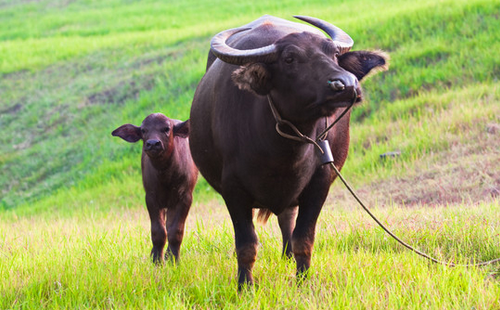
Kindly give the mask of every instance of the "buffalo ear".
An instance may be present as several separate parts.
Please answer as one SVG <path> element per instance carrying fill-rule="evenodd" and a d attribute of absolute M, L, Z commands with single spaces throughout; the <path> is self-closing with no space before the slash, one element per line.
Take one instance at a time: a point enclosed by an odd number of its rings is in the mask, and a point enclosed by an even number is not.
<path fill-rule="evenodd" d="M 182 138 L 186 138 L 189 136 L 190 126 L 190 122 L 191 121 L 187 120 L 186 121 L 178 123 L 174 126 L 173 130 L 174 136 L 177 136 Z"/>
<path fill-rule="evenodd" d="M 251 91 L 259 95 L 267 95 L 271 88 L 270 81 L 271 77 L 269 72 L 264 64 L 258 63 L 252 63 L 241 67 L 233 72 L 232 77 L 233 81 L 239 89 L 244 90 Z"/>
<path fill-rule="evenodd" d="M 354 74 L 359 81 L 360 81 L 371 72 L 374 73 L 380 71 L 384 71 L 388 69 L 389 56 L 385 53 L 381 51 L 355 51 L 353 52 L 349 52 L 339 56 L 338 61 L 339 65 L 346 70 Z"/>
<path fill-rule="evenodd" d="M 133 143 L 138 141 L 142 138 L 141 131 L 140 127 L 130 124 L 126 124 L 119 127 L 112 132 L 112 136 L 117 136 L 128 142 L 129 142 Z"/>

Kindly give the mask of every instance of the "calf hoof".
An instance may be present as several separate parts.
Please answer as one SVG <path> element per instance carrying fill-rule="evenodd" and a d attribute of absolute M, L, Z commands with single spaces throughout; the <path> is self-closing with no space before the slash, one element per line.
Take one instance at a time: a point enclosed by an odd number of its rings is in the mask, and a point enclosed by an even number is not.
<path fill-rule="evenodd" d="M 177 264 L 179 261 L 179 256 L 174 254 L 170 252 L 166 252 L 164 256 L 164 260 L 170 262 L 168 263 Z"/>
<path fill-rule="evenodd" d="M 293 258 L 293 253 L 290 247 L 287 247 L 282 253 L 282 258 L 285 259 L 289 259 Z"/>
<path fill-rule="evenodd" d="M 157 265 L 162 265 L 164 261 L 162 253 L 157 251 L 153 248 L 150 255 L 154 264 Z"/>

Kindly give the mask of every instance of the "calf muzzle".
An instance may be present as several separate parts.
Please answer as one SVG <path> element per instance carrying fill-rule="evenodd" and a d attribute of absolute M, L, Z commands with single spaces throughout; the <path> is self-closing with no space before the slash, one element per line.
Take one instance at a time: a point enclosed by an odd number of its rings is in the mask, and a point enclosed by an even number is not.
<path fill-rule="evenodd" d="M 154 139 L 149 139 L 151 140 L 147 140 L 145 144 L 145 150 L 148 151 L 159 151 L 163 149 L 163 146 L 160 140 Z"/>

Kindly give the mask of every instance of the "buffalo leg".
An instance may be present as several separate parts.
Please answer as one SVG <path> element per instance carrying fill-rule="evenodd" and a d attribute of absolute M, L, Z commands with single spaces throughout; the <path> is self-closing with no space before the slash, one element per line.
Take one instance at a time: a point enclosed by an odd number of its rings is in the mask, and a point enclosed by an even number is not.
<path fill-rule="evenodd" d="M 281 230 L 283 242 L 282 257 L 292 258 L 292 249 L 291 240 L 293 231 L 295 226 L 295 222 L 297 215 L 298 207 L 292 207 L 294 208 L 289 208 L 285 210 L 285 211 L 278 215 L 278 223 Z"/>
<path fill-rule="evenodd" d="M 146 197 L 147 206 L 151 222 L 151 236 L 153 247 L 151 253 L 152 258 L 154 263 L 162 263 L 163 259 L 163 253 L 167 238 L 167 233 L 165 225 L 165 209 L 162 209 L 156 206 L 156 204 Z"/>
<path fill-rule="evenodd" d="M 224 193 L 228 193 L 228 195 L 223 195 L 232 221 L 235 233 L 235 240 L 238 268 L 238 290 L 241 290 L 246 285 L 253 285 L 252 269 L 256 260 L 258 241 L 253 222 L 251 199 L 245 199 L 246 193 L 238 188 L 237 182 L 226 182 L 230 185 L 225 188 Z"/>
<path fill-rule="evenodd" d="M 191 205 L 192 198 L 188 198 L 190 199 L 185 199 L 186 201 L 178 205 L 174 208 L 169 208 L 167 212 L 167 231 L 168 245 L 167 250 L 165 255 L 170 259 L 179 260 L 180 251 L 180 247 L 183 239 L 184 233 L 185 222 Z"/>
<path fill-rule="evenodd" d="M 292 249 L 297 265 L 297 275 L 303 275 L 306 273 L 310 266 L 311 259 L 315 236 L 315 230 L 317 218 L 320 213 L 315 210 L 299 209 L 299 213 L 297 219 L 297 223 L 292 236 Z"/>
<path fill-rule="evenodd" d="M 299 199 L 299 209 L 295 228 L 292 237 L 292 249 L 297 265 L 297 276 L 305 276 L 310 265 L 315 236 L 316 223 L 324 203 L 328 194 L 330 177 L 329 168 L 322 166 L 314 175 L 311 182 L 305 190 Z"/>
<path fill-rule="evenodd" d="M 236 250 L 238 265 L 238 289 L 241 290 L 245 284 L 249 285 L 253 285 L 252 269 L 256 260 L 258 241 L 255 231 L 252 219 L 252 212 L 250 208 L 245 210 L 238 210 L 234 212 L 230 212 L 235 232 L 235 238 Z"/>

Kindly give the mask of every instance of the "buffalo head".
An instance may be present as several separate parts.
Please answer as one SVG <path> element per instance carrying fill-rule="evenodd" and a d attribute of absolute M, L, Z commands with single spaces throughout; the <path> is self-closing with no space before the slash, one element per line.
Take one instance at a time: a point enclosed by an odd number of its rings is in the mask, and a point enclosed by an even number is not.
<path fill-rule="evenodd" d="M 237 28 L 221 32 L 212 39 L 212 51 L 218 58 L 227 63 L 241 66 L 231 74 L 234 82 L 240 89 L 251 91 L 258 95 L 270 95 L 277 104 L 282 106 L 280 110 L 284 117 L 292 121 L 304 121 L 315 120 L 323 116 L 330 116 L 336 108 L 349 106 L 352 102 L 360 102 L 362 98 L 362 91 L 358 82 L 374 68 L 386 68 L 387 57 L 384 53 L 364 51 L 348 52 L 353 44 L 353 40 L 342 30 L 324 21 L 315 18 L 299 16 L 298 18 L 307 22 L 325 31 L 330 37 L 308 31 L 290 31 L 269 45 L 251 49 L 239 49 L 232 47 L 227 43 L 234 36 L 257 31 L 261 33 L 262 29 Z"/>

